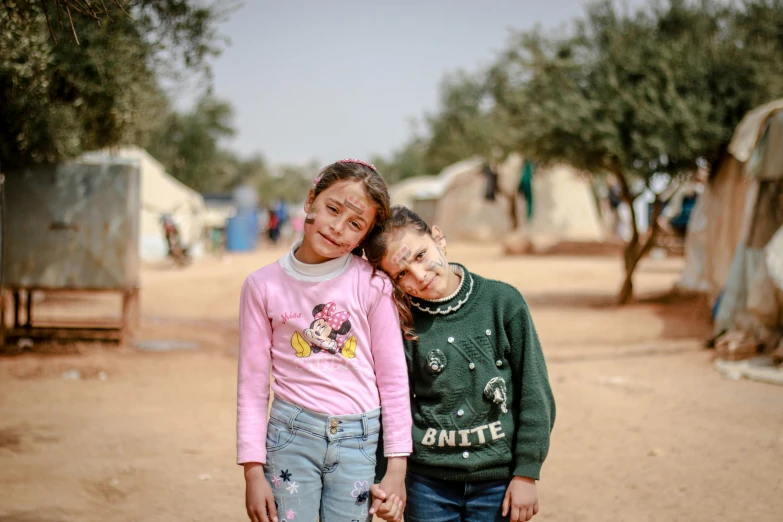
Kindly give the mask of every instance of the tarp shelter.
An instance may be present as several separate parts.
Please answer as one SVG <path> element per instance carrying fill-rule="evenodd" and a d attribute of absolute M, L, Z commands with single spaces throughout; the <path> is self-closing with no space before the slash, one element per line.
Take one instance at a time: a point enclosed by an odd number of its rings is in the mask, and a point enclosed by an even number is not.
<path fill-rule="evenodd" d="M 728 149 L 729 153 L 709 181 L 695 212 L 703 224 L 689 231 L 686 240 L 686 267 L 678 285 L 688 288 L 705 289 L 717 303 L 714 329 L 716 334 L 735 329 L 745 331 L 759 339 L 774 338 L 768 335 L 770 331 L 780 331 L 783 324 L 783 193 L 783 100 L 778 100 L 749 112 L 739 124 Z"/>
<path fill-rule="evenodd" d="M 167 255 L 167 245 L 160 219 L 165 214 L 171 215 L 177 225 L 183 244 L 188 248 L 191 255 L 197 257 L 203 253 L 204 222 L 206 209 L 203 197 L 199 193 L 183 184 L 168 174 L 162 164 L 143 149 L 133 146 L 88 153 L 83 157 L 81 161 L 98 162 L 105 158 L 117 157 L 129 160 L 139 165 L 141 176 L 141 187 L 139 233 L 139 253 L 142 261 L 152 261 L 164 259 Z"/>
<path fill-rule="evenodd" d="M 485 198 L 488 179 L 482 172 L 484 159 L 473 158 L 456 163 L 446 168 L 437 176 L 425 176 L 407 179 L 390 189 L 393 204 L 402 204 L 411 208 L 432 224 L 437 224 L 451 240 L 502 240 L 512 229 L 509 194 L 517 194 L 521 179 L 523 161 L 521 156 L 512 153 L 497 169 L 497 184 L 499 191 L 493 201 Z M 518 222 L 521 230 L 532 236 L 554 241 L 598 241 L 606 237 L 589 181 L 574 169 L 563 164 L 552 167 L 535 171 L 532 182 L 533 210 L 528 221 L 524 197 L 516 197 Z"/>

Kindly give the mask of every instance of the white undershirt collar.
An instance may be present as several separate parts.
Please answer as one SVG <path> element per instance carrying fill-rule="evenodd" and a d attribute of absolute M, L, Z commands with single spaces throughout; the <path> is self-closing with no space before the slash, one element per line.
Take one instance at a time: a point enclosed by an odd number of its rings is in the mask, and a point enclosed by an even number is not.
<path fill-rule="evenodd" d="M 294 252 L 302 245 L 300 240 L 291 247 L 290 251 L 278 261 L 287 274 L 299 280 L 309 282 L 316 282 L 330 280 L 342 274 L 349 266 L 352 260 L 353 254 L 349 253 L 334 259 L 329 260 L 321 263 L 313 264 L 304 263 L 295 258 Z"/>

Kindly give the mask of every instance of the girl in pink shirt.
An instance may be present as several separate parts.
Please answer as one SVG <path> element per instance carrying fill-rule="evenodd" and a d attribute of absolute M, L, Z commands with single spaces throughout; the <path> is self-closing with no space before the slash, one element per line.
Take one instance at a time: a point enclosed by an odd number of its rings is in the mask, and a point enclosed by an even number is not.
<path fill-rule="evenodd" d="M 242 287 L 240 309 L 240 348 L 238 374 L 237 463 L 244 465 L 247 512 L 252 522 L 299 521 L 304 522 L 363 521 L 371 519 L 369 492 L 375 473 L 377 443 L 382 427 L 388 470 L 380 485 L 387 494 L 382 510 L 401 516 L 405 498 L 406 457 L 412 452 L 409 389 L 399 321 L 389 280 L 361 258 L 361 246 L 370 231 L 389 216 L 390 208 L 387 186 L 371 164 L 351 159 L 333 163 L 321 171 L 305 203 L 304 237 L 281 259 L 250 274 Z M 274 399 L 269 408 L 270 375 Z"/>

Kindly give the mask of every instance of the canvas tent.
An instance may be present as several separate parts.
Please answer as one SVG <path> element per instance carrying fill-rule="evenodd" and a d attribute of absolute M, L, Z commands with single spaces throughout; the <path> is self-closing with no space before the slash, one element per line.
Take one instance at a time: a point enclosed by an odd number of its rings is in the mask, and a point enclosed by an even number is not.
<path fill-rule="evenodd" d="M 414 210 L 432 224 L 437 224 L 451 240 L 497 241 L 503 239 L 512 229 L 510 201 L 504 194 L 516 194 L 520 179 L 523 160 L 518 154 L 512 154 L 497 169 L 499 191 L 494 200 L 486 200 L 485 193 L 487 178 L 481 173 L 484 162 L 481 158 L 473 158 L 456 163 L 446 168 L 438 176 L 425 176 L 407 179 L 391 188 L 392 203 L 405 205 Z M 532 236 L 571 241 L 598 241 L 606 237 L 589 181 L 574 169 L 563 164 L 540 170 L 533 176 L 532 188 L 534 206 L 531 220 L 525 220 L 525 204 L 523 198 L 516 197 L 517 213 L 521 229 Z"/>
<path fill-rule="evenodd" d="M 539 171 L 533 179 L 533 199 L 534 203 L 532 219 L 527 225 L 528 234 L 534 238 L 543 238 L 553 242 L 562 241 L 585 242 L 601 241 L 605 239 L 606 229 L 600 217 L 597 204 L 589 180 L 575 169 L 567 165 L 561 164 Z"/>
<path fill-rule="evenodd" d="M 133 146 L 89 153 L 81 159 L 86 162 L 99 162 L 108 158 L 120 158 L 139 165 L 141 175 L 139 232 L 139 256 L 144 261 L 153 261 L 163 259 L 167 256 L 167 246 L 160 219 L 165 214 L 171 215 L 177 225 L 184 245 L 188 247 L 190 254 L 197 257 L 203 253 L 203 244 L 202 240 L 206 210 L 203 197 L 197 192 L 167 174 L 163 165 L 143 149 Z"/>
<path fill-rule="evenodd" d="M 769 339 L 774 341 L 783 324 L 783 202 L 783 100 L 778 100 L 749 112 L 738 126 L 728 149 L 729 153 L 709 182 L 694 213 L 700 214 L 701 226 L 691 227 L 686 238 L 686 266 L 679 283 L 681 287 L 706 290 L 716 302 L 714 330 L 716 334 L 733 330 L 745 331 L 763 344 Z"/>
<path fill-rule="evenodd" d="M 498 194 L 494 201 L 486 200 L 484 196 L 488 179 L 482 174 L 483 159 L 477 158 L 450 165 L 440 174 L 442 191 L 433 209 L 433 222 L 439 225 L 447 237 L 454 240 L 495 240 L 504 236 L 511 228 L 509 216 L 509 201 Z M 498 168 L 498 184 L 502 190 L 509 175 L 508 164 L 511 159 Z"/>

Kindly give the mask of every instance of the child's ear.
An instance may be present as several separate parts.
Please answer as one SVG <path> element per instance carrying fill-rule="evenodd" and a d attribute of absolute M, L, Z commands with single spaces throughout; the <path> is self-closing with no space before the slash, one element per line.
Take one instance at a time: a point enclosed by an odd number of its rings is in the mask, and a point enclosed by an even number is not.
<path fill-rule="evenodd" d="M 304 205 L 304 211 L 309 213 L 310 209 L 310 207 L 312 204 L 315 198 L 314 190 L 310 189 L 307 199 Z"/>
<path fill-rule="evenodd" d="M 446 241 L 445 236 L 442 232 L 438 226 L 432 226 L 432 236 L 438 246 L 442 249 L 446 249 Z"/>

